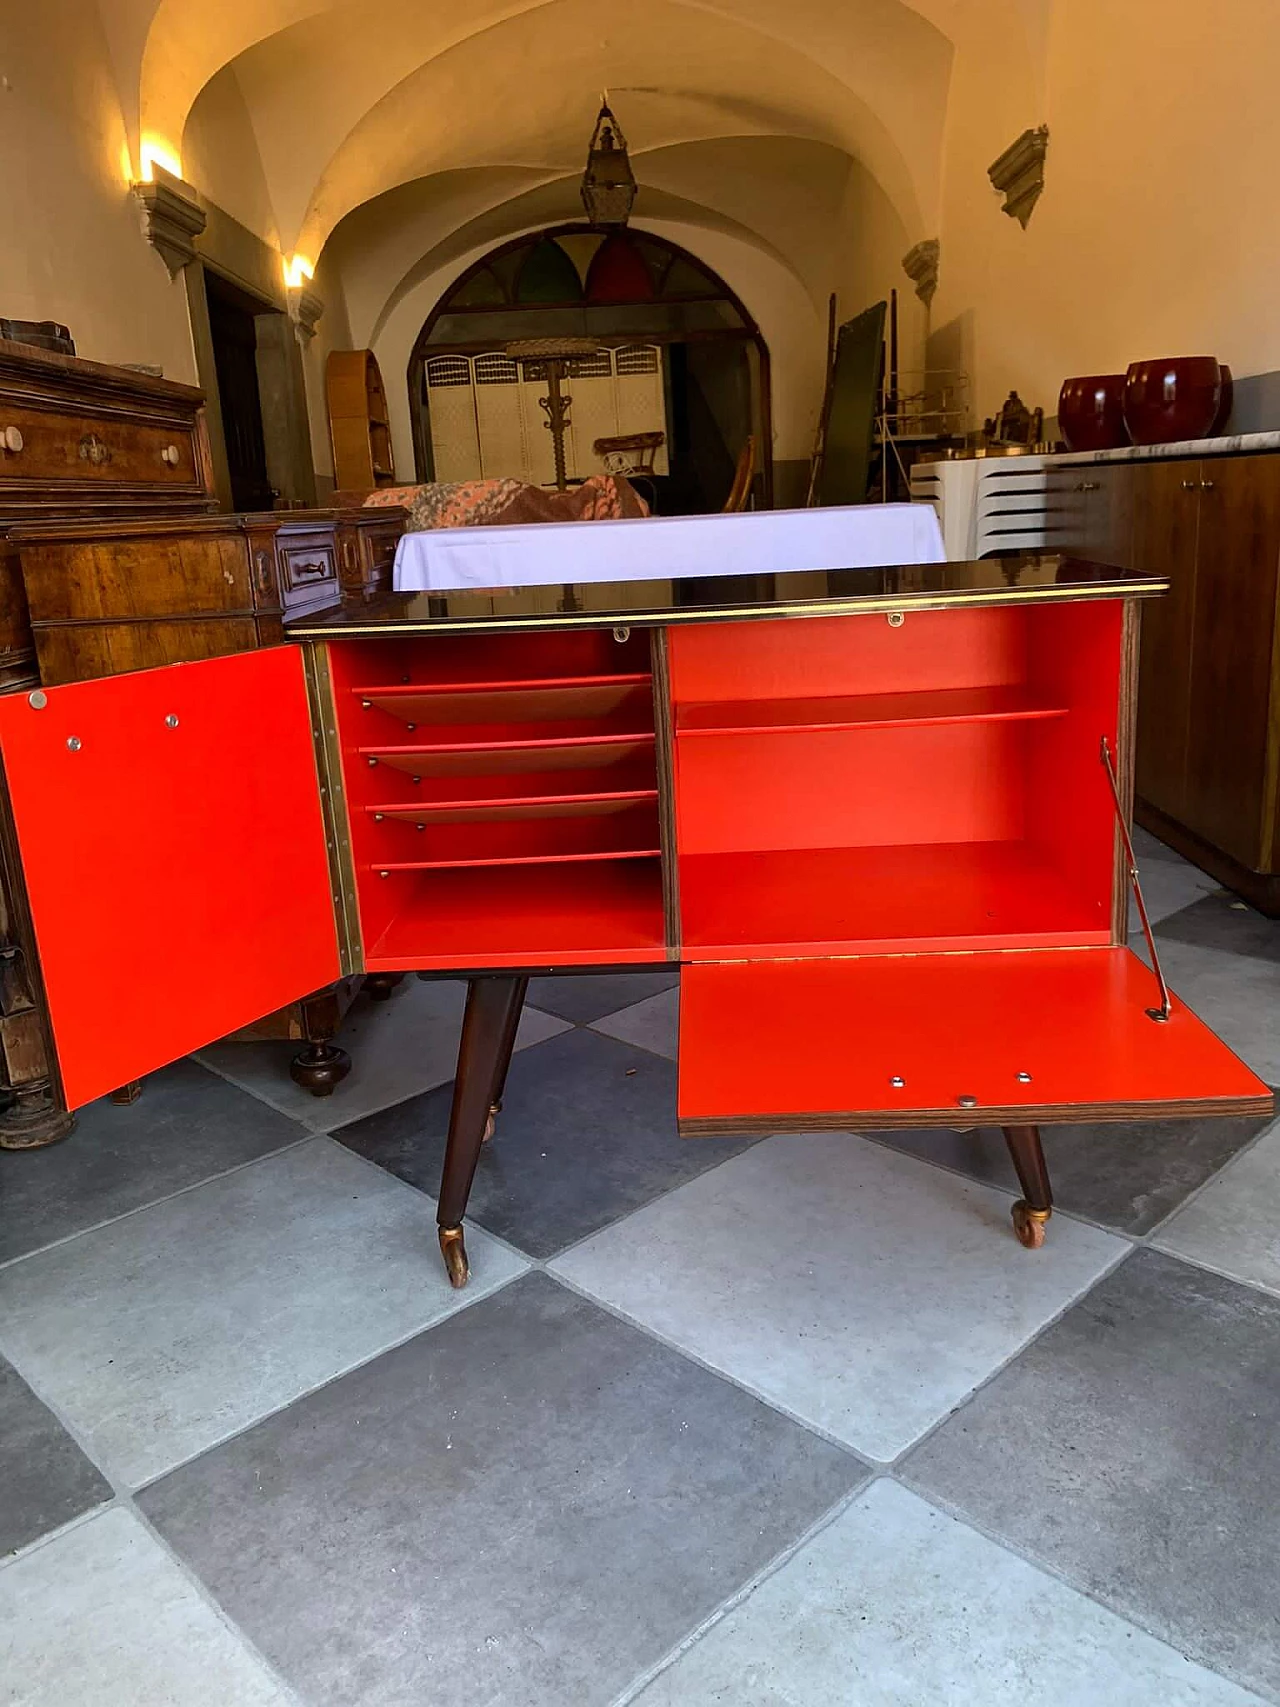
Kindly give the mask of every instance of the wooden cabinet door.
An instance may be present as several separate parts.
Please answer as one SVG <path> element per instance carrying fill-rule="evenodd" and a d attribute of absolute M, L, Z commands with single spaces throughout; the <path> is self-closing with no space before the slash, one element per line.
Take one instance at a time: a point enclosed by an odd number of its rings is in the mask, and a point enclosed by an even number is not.
<path fill-rule="evenodd" d="M 1269 1088 L 1175 997 L 1166 1022 L 1149 1017 L 1159 991 L 1152 971 L 1125 947 L 914 955 L 686 966 L 681 979 L 678 1120 L 684 1135 L 929 1126 L 945 1127 L 1205 1114 L 1270 1114 L 1273 1102 Z"/>
<path fill-rule="evenodd" d="M 1136 790 L 1138 798 L 1175 820 L 1184 821 L 1189 723 L 1192 644 L 1195 615 L 1201 464 L 1195 461 L 1136 463 L 1132 469 L 1132 566 L 1136 571 L 1166 575 L 1172 584 L 1168 595 L 1143 602 L 1136 744 Z"/>
<path fill-rule="evenodd" d="M 1133 505 L 1136 467 L 1133 463 L 1100 464 L 1087 471 L 1091 485 L 1085 504 L 1086 527 L 1084 555 L 1093 561 L 1126 568 L 1131 565 L 1133 540 Z"/>
<path fill-rule="evenodd" d="M 291 645 L 0 698 L 0 745 L 65 1099 L 73 1109 L 338 978 L 340 962 L 302 652 Z"/>
<path fill-rule="evenodd" d="M 1280 563 L 1280 456 L 1213 459 L 1200 464 L 1200 514 L 1195 582 L 1194 639 L 1190 676 L 1186 786 L 1182 820 L 1193 832 L 1254 871 L 1265 867 L 1264 827 L 1277 600 L 1277 568 Z"/>

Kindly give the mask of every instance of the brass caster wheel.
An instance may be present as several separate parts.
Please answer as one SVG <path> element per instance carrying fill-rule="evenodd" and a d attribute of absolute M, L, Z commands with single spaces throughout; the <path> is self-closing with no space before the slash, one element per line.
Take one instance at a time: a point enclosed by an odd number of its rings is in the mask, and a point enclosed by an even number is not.
<path fill-rule="evenodd" d="M 439 1227 L 439 1242 L 450 1284 L 455 1289 L 462 1289 L 467 1285 L 469 1278 L 469 1265 L 465 1244 L 463 1227 Z"/>
<path fill-rule="evenodd" d="M 1027 1249 L 1037 1249 L 1044 1245 L 1048 1220 L 1053 1212 L 1049 1209 L 1034 1209 L 1023 1200 L 1018 1200 L 1012 1207 L 1011 1212 L 1015 1233 L 1020 1243 Z"/>

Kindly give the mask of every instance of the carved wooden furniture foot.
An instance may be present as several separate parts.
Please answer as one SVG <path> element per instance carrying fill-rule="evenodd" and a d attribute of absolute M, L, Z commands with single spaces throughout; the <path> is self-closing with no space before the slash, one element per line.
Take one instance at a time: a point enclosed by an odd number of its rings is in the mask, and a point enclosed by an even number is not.
<path fill-rule="evenodd" d="M 343 1049 L 328 1041 L 315 1041 L 309 1043 L 290 1063 L 290 1075 L 297 1084 L 318 1097 L 330 1096 L 337 1085 L 350 1073 L 352 1064 L 349 1054 Z"/>
<path fill-rule="evenodd" d="M 1011 1212 L 1015 1233 L 1021 1244 L 1028 1249 L 1036 1249 L 1043 1245 L 1048 1221 L 1052 1213 L 1052 1193 L 1038 1126 L 1006 1126 L 1003 1131 L 1024 1196 L 1013 1205 Z"/>
<path fill-rule="evenodd" d="M 109 1099 L 113 1104 L 122 1105 L 130 1105 L 138 1101 L 142 1093 L 143 1085 L 141 1080 L 135 1080 L 128 1083 L 111 1092 Z"/>
<path fill-rule="evenodd" d="M 75 1127 L 75 1116 L 58 1104 L 48 1080 L 15 1087 L 12 1103 L 0 1113 L 0 1150 L 15 1151 L 47 1147 L 67 1137 Z"/>
<path fill-rule="evenodd" d="M 457 1289 L 466 1285 L 469 1275 L 463 1221 L 481 1147 L 491 1127 L 506 1075 L 528 981 L 527 977 L 491 975 L 469 980 L 438 1205 L 439 1242 L 451 1285 Z"/>
<path fill-rule="evenodd" d="M 393 973 L 382 972 L 365 975 L 362 990 L 372 1001 L 388 1001 L 394 991 L 404 979 L 405 973 Z"/>

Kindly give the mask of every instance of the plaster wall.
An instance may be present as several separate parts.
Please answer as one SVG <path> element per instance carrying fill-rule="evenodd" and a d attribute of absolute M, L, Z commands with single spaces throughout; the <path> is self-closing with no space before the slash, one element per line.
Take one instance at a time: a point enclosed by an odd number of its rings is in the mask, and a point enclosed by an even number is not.
<path fill-rule="evenodd" d="M 81 355 L 98 361 L 158 364 L 170 378 L 195 382 L 195 365 L 183 280 L 171 281 L 164 263 L 142 237 L 139 210 L 128 186 L 133 175 L 124 116 L 112 59 L 94 0 L 44 0 L 39 4 L 6 7 L 0 50 L 0 314 L 7 318 L 53 319 L 69 326 Z"/>
<path fill-rule="evenodd" d="M 1188 0 L 1057 0 L 1049 17 L 1036 20 L 1043 76 L 1015 75 L 1020 56 L 1037 48 L 972 7 L 971 29 L 955 62 L 945 146 L 940 287 L 933 305 L 933 353 L 944 366 L 957 355 L 973 376 L 978 417 L 992 412 L 1011 388 L 1052 415 L 1061 381 L 1069 375 L 1121 371 L 1133 360 L 1177 353 L 1213 353 L 1230 364 L 1239 380 L 1236 427 L 1280 425 L 1274 370 L 1280 367 L 1280 324 L 1273 291 L 1280 264 L 1273 163 L 1280 148 L 1280 108 L 1274 86 L 1280 59 L 1280 7 L 1272 0 L 1220 0 L 1213 8 Z M 1051 127 L 1044 190 L 1025 231 L 1002 211 L 985 169 L 1022 129 L 1045 121 Z"/>

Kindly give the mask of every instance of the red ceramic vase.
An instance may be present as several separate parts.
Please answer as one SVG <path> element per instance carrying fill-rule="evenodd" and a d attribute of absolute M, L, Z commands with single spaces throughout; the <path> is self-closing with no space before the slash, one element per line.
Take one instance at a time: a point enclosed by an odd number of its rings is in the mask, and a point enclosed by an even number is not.
<path fill-rule="evenodd" d="M 1222 375 L 1219 363 L 1211 356 L 1168 358 L 1132 363 L 1127 371 L 1124 395 L 1124 417 L 1134 444 L 1147 445 L 1199 439 L 1209 436 L 1218 418 L 1222 401 Z"/>
<path fill-rule="evenodd" d="M 1064 382 L 1058 398 L 1058 423 L 1070 451 L 1088 451 L 1120 448 L 1130 441 L 1124 418 L 1124 394 L 1126 374 L 1072 377 Z"/>

